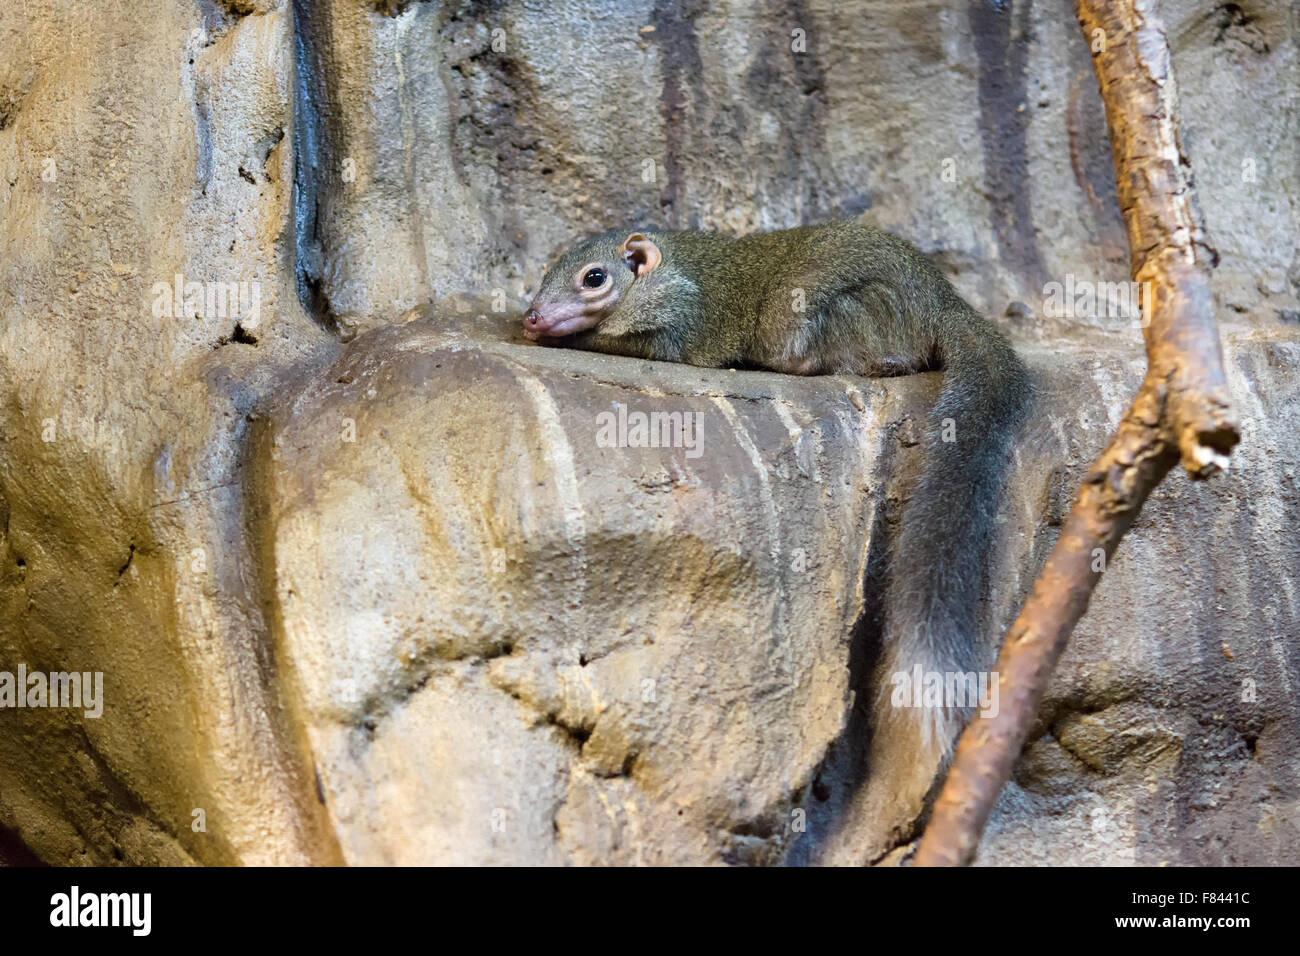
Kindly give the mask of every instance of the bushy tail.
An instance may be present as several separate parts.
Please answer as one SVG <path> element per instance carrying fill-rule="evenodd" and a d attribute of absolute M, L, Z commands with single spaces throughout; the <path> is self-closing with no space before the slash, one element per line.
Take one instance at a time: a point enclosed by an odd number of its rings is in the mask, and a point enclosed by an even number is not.
<path fill-rule="evenodd" d="M 944 372 L 942 387 L 926 426 L 921 474 L 906 504 L 889 567 L 884 626 L 885 645 L 877 682 L 879 720 L 919 722 L 922 745 L 946 758 L 969 710 L 946 701 L 938 707 L 910 699 L 900 708 L 895 675 L 905 674 L 908 690 L 915 689 L 914 674 L 918 665 L 924 679 L 937 673 L 947 689 L 949 675 L 970 673 L 982 662 L 976 628 L 977 604 L 985 576 L 1002 479 L 1016 431 L 1029 405 L 1029 375 L 1002 332 L 963 302 L 951 306 L 962 313 L 940 322 L 938 349 Z"/>

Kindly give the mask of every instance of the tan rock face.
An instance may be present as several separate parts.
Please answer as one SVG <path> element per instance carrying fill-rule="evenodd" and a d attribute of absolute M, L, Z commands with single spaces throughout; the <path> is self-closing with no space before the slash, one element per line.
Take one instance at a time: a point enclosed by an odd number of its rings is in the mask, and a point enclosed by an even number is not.
<path fill-rule="evenodd" d="M 4 527 L 0 656 L 6 670 L 101 672 L 105 713 L 93 720 L 72 709 L 4 710 L 0 736 L 0 817 L 36 854 L 53 863 L 296 861 L 329 859 L 329 839 L 319 827 L 265 647 L 256 561 L 243 526 L 242 458 L 246 418 L 275 376 L 329 342 L 299 310 L 292 284 L 292 22 L 287 5 L 247 18 L 217 10 L 204 20 L 185 4 L 131 10 L 66 3 L 40 9 L 7 4 L 0 15 L 1 102 L 11 103 L 0 131 L 5 215 L 0 243 L 0 383 L 5 397 L 0 482 Z M 243 285 L 247 307 L 216 302 L 217 283 Z M 181 295 L 164 294 L 180 277 Z"/>
<path fill-rule="evenodd" d="M 261 446 L 266 540 L 274 541 L 279 658 L 293 662 L 293 688 L 331 820 L 349 862 L 580 863 L 858 862 L 883 856 L 912 818 L 873 795 L 868 728 L 853 706 L 877 639 L 872 591 L 915 452 L 907 437 L 933 395 L 934 376 L 878 381 L 701 370 L 520 345 L 494 323 L 430 315 L 360 337 L 280 410 Z M 1169 482 L 1131 536 L 1084 624 L 1044 708 L 1043 724 L 992 825 L 988 860 L 1043 859 L 1083 841 L 1092 862 L 1222 859 L 1202 831 L 1246 861 L 1288 860 L 1293 840 L 1296 706 L 1283 693 L 1290 665 L 1258 620 L 1267 613 L 1294 627 L 1291 606 L 1278 597 L 1253 610 L 1246 594 L 1290 588 L 1294 548 L 1263 554 L 1253 543 L 1296 505 L 1295 486 L 1257 444 L 1242 455 L 1240 487 Z M 1028 350 L 1039 384 L 1038 410 L 1011 467 L 988 611 L 991 632 L 1012 618 L 1068 504 L 1066 496 L 1142 375 L 1134 348 L 1081 357 Z M 1271 393 L 1255 376 L 1297 347 L 1231 336 L 1234 386 L 1244 397 Z M 634 415 L 660 412 L 696 427 L 675 447 L 639 447 Z M 1196 515 L 1251 530 L 1201 539 Z M 1283 479 L 1267 505 L 1251 505 L 1251 481 Z M 1277 435 L 1276 455 L 1294 461 L 1295 440 Z M 1049 841 L 1036 836 L 1038 813 L 1051 817 Z"/>
<path fill-rule="evenodd" d="M 1047 283 L 1123 281 L 1127 266 L 1102 117 L 1084 43 L 1065 7 L 955 8 L 931 19 L 840 4 L 726 4 L 686 15 L 652 3 L 495 5 L 266 0 L 106 9 L 70 1 L 0 10 L 0 671 L 102 673 L 102 717 L 71 707 L 0 708 L 0 860 L 63 863 L 837 863 L 881 859 L 909 834 L 916 808 L 889 803 L 859 698 L 876 649 L 880 575 L 915 464 L 915 423 L 935 393 L 936 376 L 876 381 L 692 369 L 526 346 L 514 322 L 550 255 L 577 236 L 623 222 L 749 230 L 861 212 L 933 252 L 972 301 L 1005 320 L 1038 378 L 1037 410 L 1010 467 L 984 625 L 994 635 L 1015 613 L 1087 463 L 1103 445 L 1144 371 L 1135 325 L 1098 307 L 1057 309 Z M 1064 658 L 1035 735 L 989 826 L 983 862 L 1297 862 L 1298 793 L 1297 405 L 1296 110 L 1222 107 L 1294 101 L 1297 24 L 1281 2 L 1207 15 L 1199 4 L 1167 4 L 1190 153 L 1221 265 L 1215 277 L 1231 385 L 1247 429 L 1230 478 L 1205 485 L 1169 479 L 1126 540 Z"/>
<path fill-rule="evenodd" d="M 439 330 L 437 316 L 361 337 L 299 397 L 270 441 L 268 536 L 274 539 L 278 614 L 317 768 L 346 859 L 357 861 L 558 862 L 562 860 L 684 862 L 777 857 L 795 805 L 848 712 L 848 636 L 858 613 L 873 504 L 867 485 L 879 402 L 860 412 L 847 395 L 871 384 L 716 373 L 483 341 Z"/>

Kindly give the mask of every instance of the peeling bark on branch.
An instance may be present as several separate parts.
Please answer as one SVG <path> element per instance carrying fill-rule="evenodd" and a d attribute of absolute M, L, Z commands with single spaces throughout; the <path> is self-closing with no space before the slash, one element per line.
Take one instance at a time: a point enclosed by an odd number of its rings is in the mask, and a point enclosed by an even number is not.
<path fill-rule="evenodd" d="M 1209 270 L 1218 263 L 1196 207 L 1191 172 L 1177 135 L 1177 95 L 1165 33 L 1154 0 L 1076 0 L 1076 13 L 1090 47 L 1106 113 L 1121 207 L 1129 239 L 1132 276 L 1144 289 L 1143 315 L 1148 367 L 1146 378 L 1106 449 L 1089 470 L 1060 535 L 1020 615 L 1009 630 L 997 663 L 1002 707 L 994 718 L 976 718 L 964 733 L 916 857 L 916 865 L 964 865 L 972 860 L 988 815 L 1023 746 L 1051 674 L 1100 577 L 1098 553 L 1108 561 L 1152 490 L 1179 460 L 1192 478 L 1207 478 L 1226 468 L 1239 434 L 1229 401 L 1209 286 Z"/>

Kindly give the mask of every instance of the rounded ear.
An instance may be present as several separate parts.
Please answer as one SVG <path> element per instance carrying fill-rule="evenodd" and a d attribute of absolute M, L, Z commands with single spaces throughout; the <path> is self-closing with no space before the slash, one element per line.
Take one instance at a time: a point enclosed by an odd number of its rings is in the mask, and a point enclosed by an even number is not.
<path fill-rule="evenodd" d="M 657 267 L 661 261 L 661 252 L 655 243 L 639 232 L 628 236 L 619 247 L 619 254 L 632 271 L 638 276 L 644 275 Z"/>

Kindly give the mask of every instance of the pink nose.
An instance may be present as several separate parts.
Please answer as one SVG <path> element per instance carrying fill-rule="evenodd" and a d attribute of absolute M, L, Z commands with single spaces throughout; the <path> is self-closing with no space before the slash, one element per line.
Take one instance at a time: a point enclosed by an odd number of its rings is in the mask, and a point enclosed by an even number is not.
<path fill-rule="evenodd" d="M 542 315 L 535 309 L 531 309 L 524 315 L 524 323 L 527 328 L 534 330 L 538 328 L 542 321 Z"/>

